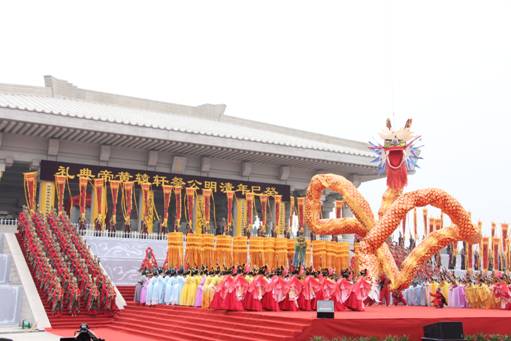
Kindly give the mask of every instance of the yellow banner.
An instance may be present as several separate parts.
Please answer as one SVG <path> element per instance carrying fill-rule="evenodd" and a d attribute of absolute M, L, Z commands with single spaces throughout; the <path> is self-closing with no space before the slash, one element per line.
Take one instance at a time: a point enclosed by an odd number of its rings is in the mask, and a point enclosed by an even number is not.
<path fill-rule="evenodd" d="M 47 214 L 51 212 L 54 208 L 55 196 L 55 186 L 53 182 L 49 181 L 40 181 L 39 204 L 39 212 L 42 214 Z"/>

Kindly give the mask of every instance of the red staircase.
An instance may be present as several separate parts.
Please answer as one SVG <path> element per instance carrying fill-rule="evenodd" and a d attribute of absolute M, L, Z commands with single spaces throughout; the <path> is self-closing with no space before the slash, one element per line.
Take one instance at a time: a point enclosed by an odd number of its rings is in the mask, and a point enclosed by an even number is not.
<path fill-rule="evenodd" d="M 119 291 L 127 303 L 133 303 L 134 299 L 134 296 L 135 286 L 116 286 Z"/>
<path fill-rule="evenodd" d="M 140 305 L 130 302 L 122 312 L 115 317 L 115 321 L 109 328 L 146 337 L 147 339 L 164 340 L 197 340 L 201 341 L 222 340 L 292 340 L 311 324 L 309 320 L 294 319 L 291 321 L 284 317 L 276 317 L 243 312 L 234 312 L 230 313 L 210 311 L 198 308 L 159 305 L 151 307 Z"/>

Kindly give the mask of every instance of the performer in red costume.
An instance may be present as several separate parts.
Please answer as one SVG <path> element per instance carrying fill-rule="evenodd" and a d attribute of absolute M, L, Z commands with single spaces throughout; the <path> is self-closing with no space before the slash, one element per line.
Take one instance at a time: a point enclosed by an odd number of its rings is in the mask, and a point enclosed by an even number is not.
<path fill-rule="evenodd" d="M 262 311 L 263 309 L 262 303 L 261 301 L 265 292 L 265 288 L 268 283 L 264 275 L 264 270 L 260 269 L 258 274 L 252 281 L 249 285 L 247 293 L 244 300 L 244 306 L 246 310 L 257 311 Z"/>
<path fill-rule="evenodd" d="M 365 309 L 364 301 L 368 296 L 371 289 L 371 283 L 366 278 L 367 271 L 363 270 L 360 275 L 357 281 L 353 286 L 351 293 L 346 302 L 346 306 L 350 309 L 356 311 L 364 311 Z"/>
<path fill-rule="evenodd" d="M 391 305 L 390 304 L 390 290 L 389 288 L 390 284 L 390 280 L 382 273 L 381 277 L 380 278 L 380 284 L 379 282 L 380 288 L 380 292 L 379 296 L 380 304 L 384 304 L 387 306 Z"/>
<path fill-rule="evenodd" d="M 407 304 L 407 302 L 404 297 L 402 293 L 402 291 L 398 290 L 392 292 L 392 298 L 394 306 L 396 306 L 400 304 L 400 303 L 404 305 L 405 307 Z"/>
<path fill-rule="evenodd" d="M 312 289 L 318 285 L 318 280 L 314 277 L 307 273 L 307 274 L 303 281 L 303 286 L 300 294 L 298 298 L 298 303 L 300 310 L 305 311 L 311 311 L 315 301 L 314 289 Z"/>
<path fill-rule="evenodd" d="M 443 294 L 442 293 L 440 288 L 438 288 L 434 294 L 430 294 L 433 298 L 432 302 L 434 307 L 438 308 L 442 308 L 445 306 L 447 306 L 447 301 Z"/>
<path fill-rule="evenodd" d="M 276 291 L 281 290 L 277 287 L 279 287 L 279 276 L 276 274 L 271 277 L 266 286 L 264 294 L 262 300 L 262 305 L 264 310 L 275 311 L 280 311 L 279 305 L 275 297 L 276 297 Z"/>
<path fill-rule="evenodd" d="M 286 284 L 288 288 L 288 292 L 284 300 L 280 304 L 281 310 L 290 311 L 298 311 L 299 309 L 298 299 L 300 296 L 303 287 L 302 283 L 297 276 L 298 275 L 294 275 L 286 278 Z"/>
<path fill-rule="evenodd" d="M 353 289 L 353 283 L 350 281 L 351 275 L 349 271 L 344 271 L 342 275 L 338 280 L 336 284 L 336 288 L 334 296 L 335 300 L 334 305 L 336 311 L 342 311 L 346 309 L 345 303 L 348 299 Z"/>

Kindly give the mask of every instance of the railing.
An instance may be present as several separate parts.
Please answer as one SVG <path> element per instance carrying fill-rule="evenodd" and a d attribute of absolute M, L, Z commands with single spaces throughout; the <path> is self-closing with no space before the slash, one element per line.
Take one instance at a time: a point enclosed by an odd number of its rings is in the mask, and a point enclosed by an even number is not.
<path fill-rule="evenodd" d="M 17 226 L 18 224 L 18 220 L 13 218 L 8 219 L 4 218 L 0 218 L 0 225 Z"/>
<path fill-rule="evenodd" d="M 157 233 L 141 233 L 137 231 L 126 232 L 122 231 L 114 231 L 116 232 L 103 230 L 102 231 L 91 229 L 90 226 L 86 226 L 86 229 L 80 230 L 77 224 L 74 224 L 78 231 L 79 235 L 86 237 L 104 237 L 122 239 L 128 238 L 137 239 L 162 240 L 167 240 L 167 234 Z"/>

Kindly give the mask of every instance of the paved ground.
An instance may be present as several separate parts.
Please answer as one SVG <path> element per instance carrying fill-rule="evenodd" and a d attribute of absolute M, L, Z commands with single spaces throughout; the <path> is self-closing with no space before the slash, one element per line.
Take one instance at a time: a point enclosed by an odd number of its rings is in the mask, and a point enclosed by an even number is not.
<path fill-rule="evenodd" d="M 50 333 L 46 332 L 40 332 L 6 333 L 0 333 L 0 338 L 5 338 L 10 339 L 14 341 L 56 341 L 60 340 L 60 337 Z"/>

